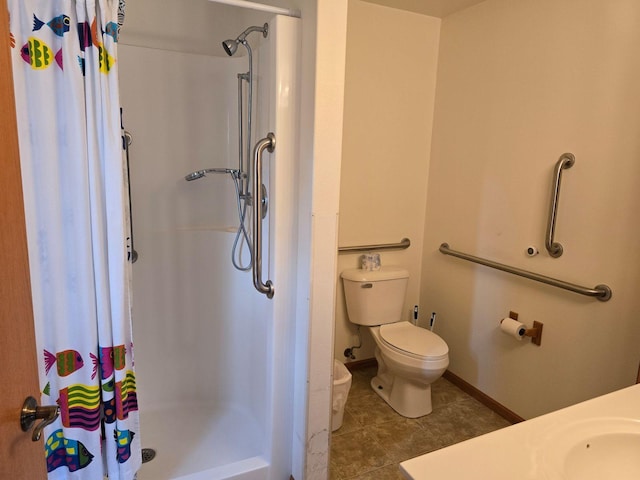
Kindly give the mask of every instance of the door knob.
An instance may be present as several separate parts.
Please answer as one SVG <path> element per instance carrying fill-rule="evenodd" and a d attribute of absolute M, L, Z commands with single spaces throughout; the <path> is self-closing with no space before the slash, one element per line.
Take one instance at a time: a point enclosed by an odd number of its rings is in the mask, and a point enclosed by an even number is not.
<path fill-rule="evenodd" d="M 56 420 L 59 414 L 59 406 L 38 406 L 35 398 L 28 396 L 23 404 L 20 417 L 20 423 L 22 430 L 26 432 L 30 430 L 36 420 L 41 419 L 43 420 L 35 428 L 32 435 L 32 441 L 36 442 L 40 439 L 43 429 Z"/>

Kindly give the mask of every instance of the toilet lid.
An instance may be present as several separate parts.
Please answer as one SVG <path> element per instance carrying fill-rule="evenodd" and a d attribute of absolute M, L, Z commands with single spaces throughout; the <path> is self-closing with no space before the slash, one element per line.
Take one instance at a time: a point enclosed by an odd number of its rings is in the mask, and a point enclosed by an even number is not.
<path fill-rule="evenodd" d="M 380 328 L 380 335 L 385 342 L 399 349 L 412 354 L 434 359 L 445 357 L 448 353 L 448 347 L 445 341 L 441 337 L 426 329 L 418 327 L 405 321 L 396 323 L 382 325 Z"/>

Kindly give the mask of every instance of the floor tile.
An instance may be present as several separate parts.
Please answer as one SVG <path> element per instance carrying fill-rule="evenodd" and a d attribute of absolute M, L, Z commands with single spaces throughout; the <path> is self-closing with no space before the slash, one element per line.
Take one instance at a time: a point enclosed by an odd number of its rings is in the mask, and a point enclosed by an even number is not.
<path fill-rule="evenodd" d="M 343 421 L 341 427 L 332 433 L 332 435 L 342 435 L 348 433 L 350 433 L 363 427 L 363 424 L 360 422 L 345 408 L 343 417 Z"/>
<path fill-rule="evenodd" d="M 347 480 L 406 480 L 400 471 L 398 464 L 393 464 L 381 468 L 352 478 Z"/>
<path fill-rule="evenodd" d="M 439 449 L 510 425 L 510 423 L 442 377 L 432 385 L 433 413 L 417 419 L 408 419 L 398 414 L 379 397 L 370 386 L 370 380 L 378 372 L 374 366 L 352 371 L 352 384 L 346 405 L 342 427 L 332 434 L 331 447 L 330 480 L 403 480 L 398 463 L 413 457 Z"/>
<path fill-rule="evenodd" d="M 386 423 L 365 427 L 385 450 L 392 460 L 396 463 L 412 458 L 425 452 L 434 450 L 441 447 L 441 445 L 438 440 L 432 433 L 425 430 L 417 420 L 401 418 Z"/>
<path fill-rule="evenodd" d="M 366 429 L 362 429 L 342 435 L 333 436 L 331 442 L 331 466 L 335 471 L 339 478 L 346 479 L 378 469 L 381 467 L 392 463 L 391 459 L 383 448 Z"/>

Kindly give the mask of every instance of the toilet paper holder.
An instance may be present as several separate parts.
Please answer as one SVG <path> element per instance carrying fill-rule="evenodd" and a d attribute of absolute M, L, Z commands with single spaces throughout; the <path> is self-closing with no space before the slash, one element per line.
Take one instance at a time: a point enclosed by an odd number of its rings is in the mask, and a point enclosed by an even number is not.
<path fill-rule="evenodd" d="M 533 321 L 533 328 L 527 328 L 525 331 L 524 336 L 530 337 L 532 343 L 538 346 L 541 346 L 541 341 L 543 326 L 542 322 Z M 518 321 L 518 313 L 511 311 L 509 313 L 509 318 Z"/>

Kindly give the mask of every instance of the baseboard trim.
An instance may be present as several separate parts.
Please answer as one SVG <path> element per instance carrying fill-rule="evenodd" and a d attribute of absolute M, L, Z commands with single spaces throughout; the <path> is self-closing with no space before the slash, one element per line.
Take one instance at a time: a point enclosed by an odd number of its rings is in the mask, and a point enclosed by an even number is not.
<path fill-rule="evenodd" d="M 375 358 L 371 358 L 367 359 L 359 360 L 356 361 L 345 363 L 346 368 L 350 371 L 372 367 L 377 367 L 377 362 Z"/>
<path fill-rule="evenodd" d="M 458 376 L 450 371 L 446 370 L 443 377 L 474 398 L 487 407 L 513 424 L 523 422 L 525 419 L 498 402 Z"/>

